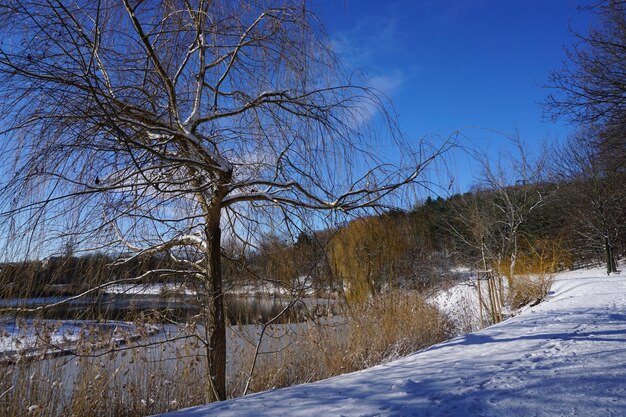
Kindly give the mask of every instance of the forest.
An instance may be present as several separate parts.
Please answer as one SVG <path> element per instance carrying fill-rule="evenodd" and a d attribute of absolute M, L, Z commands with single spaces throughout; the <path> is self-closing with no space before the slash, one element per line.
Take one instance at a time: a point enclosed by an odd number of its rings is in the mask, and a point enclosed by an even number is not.
<path fill-rule="evenodd" d="M 426 290 L 452 274 L 457 266 L 469 266 L 476 269 L 493 269 L 506 276 L 546 273 L 593 264 L 605 264 L 609 273 L 615 269 L 615 260 L 626 255 L 626 201 L 625 172 L 598 158 L 587 159 L 595 150 L 583 148 L 581 142 L 573 142 L 550 157 L 553 171 L 534 183 L 521 182 L 500 187 L 497 182 L 480 184 L 471 191 L 446 197 L 428 198 L 409 210 L 396 210 L 348 221 L 342 226 L 300 233 L 296 236 L 265 235 L 256 248 L 237 258 L 240 251 L 224 251 L 222 263 L 225 288 L 274 282 L 292 291 L 314 288 L 320 294 L 335 294 L 348 301 L 365 300 L 379 293 L 395 289 Z M 150 270 L 171 268 L 173 272 L 162 276 L 163 283 L 177 280 L 176 265 L 157 255 L 135 259 L 130 263 L 116 264 L 125 254 L 96 253 L 76 256 L 66 247 L 67 253 L 42 260 L 1 264 L 3 293 L 7 297 L 77 294 L 98 284 L 140 276 Z M 561 166 L 579 170 L 575 178 L 571 172 L 558 172 Z M 573 167 L 574 157 L 580 157 L 587 166 Z M 147 278 L 138 283 L 155 282 Z M 589 152 L 582 156 L 574 152 Z"/>

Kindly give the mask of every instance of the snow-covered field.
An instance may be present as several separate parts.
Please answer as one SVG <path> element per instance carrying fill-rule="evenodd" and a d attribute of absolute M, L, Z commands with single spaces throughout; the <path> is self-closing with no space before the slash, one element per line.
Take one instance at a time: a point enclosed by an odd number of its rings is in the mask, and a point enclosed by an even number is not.
<path fill-rule="evenodd" d="M 456 338 L 399 360 L 362 371 L 314 383 L 261 393 L 230 401 L 180 411 L 169 415 L 190 417 L 211 416 L 450 416 L 626 416 L 626 274 L 607 276 L 601 268 L 564 273 L 557 276 L 550 295 L 547 300 L 511 319 L 481 331 Z"/>

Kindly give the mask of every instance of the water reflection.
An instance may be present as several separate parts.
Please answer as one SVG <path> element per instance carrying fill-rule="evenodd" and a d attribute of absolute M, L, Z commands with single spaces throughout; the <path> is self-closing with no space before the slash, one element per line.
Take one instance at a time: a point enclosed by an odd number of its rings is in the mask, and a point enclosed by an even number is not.
<path fill-rule="evenodd" d="M 143 294 L 101 294 L 94 297 L 84 297 L 77 299 L 61 297 L 17 298 L 9 299 L 0 299 L 0 308 L 18 308 L 31 309 L 65 301 L 60 305 L 38 311 L 24 311 L 10 316 L 12 317 L 54 319 L 59 320 L 114 320 L 133 321 L 144 316 L 157 321 L 183 321 L 203 311 L 203 305 L 193 296 L 188 295 L 173 297 L 164 297 L 159 295 Z M 266 323 L 282 313 L 274 322 L 279 323 L 300 322 L 313 317 L 330 315 L 335 312 L 337 304 L 335 300 L 315 298 L 294 299 L 283 297 L 226 295 L 225 300 L 226 318 L 231 325 Z"/>

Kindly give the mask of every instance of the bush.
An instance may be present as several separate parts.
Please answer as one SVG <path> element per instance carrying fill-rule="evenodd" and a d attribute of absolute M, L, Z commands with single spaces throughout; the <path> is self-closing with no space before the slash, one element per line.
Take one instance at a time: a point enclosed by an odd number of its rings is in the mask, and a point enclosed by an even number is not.
<path fill-rule="evenodd" d="M 549 275 L 540 275 L 536 276 L 530 275 L 516 275 L 514 279 L 514 283 L 513 287 L 510 291 L 510 296 L 511 306 L 516 309 L 529 304 L 537 304 L 547 296 L 552 285 L 553 281 L 553 277 Z"/>

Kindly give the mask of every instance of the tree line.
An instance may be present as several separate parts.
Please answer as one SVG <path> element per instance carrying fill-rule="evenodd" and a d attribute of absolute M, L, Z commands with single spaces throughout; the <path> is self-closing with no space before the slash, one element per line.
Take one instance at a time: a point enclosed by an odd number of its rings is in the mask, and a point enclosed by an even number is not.
<path fill-rule="evenodd" d="M 319 294 L 334 293 L 350 302 L 363 300 L 390 289 L 426 290 L 460 265 L 480 269 L 495 269 L 509 279 L 516 274 L 555 272 L 569 267 L 605 263 L 610 271 L 616 259 L 626 255 L 626 193 L 623 172 L 585 170 L 572 177 L 574 149 L 566 146 L 552 155 L 551 181 L 511 184 L 499 188 L 493 183 L 445 198 L 428 198 L 408 211 L 396 210 L 373 216 L 357 218 L 340 227 L 299 233 L 296 237 L 265 235 L 256 248 L 237 258 L 241 251 L 225 249 L 222 254 L 222 271 L 227 289 L 269 283 L 304 296 L 310 290 Z M 155 255 L 136 258 L 131 262 L 119 262 L 123 255 L 98 253 L 79 256 L 68 254 L 35 261 L 1 264 L 2 283 L 15 286 L 13 292 L 4 291 L 3 296 L 38 294 L 53 291 L 74 291 L 103 283 L 121 282 L 153 270 L 175 269 L 176 265 L 166 257 Z M 583 159 L 589 166 L 600 167 L 601 163 L 586 155 Z M 583 144 L 574 141 L 577 152 L 584 152 Z M 143 284 L 155 281 L 147 278 L 133 283 Z M 169 280 L 175 281 L 180 278 L 173 273 Z M 161 282 L 168 282 L 168 276 L 164 273 Z"/>

